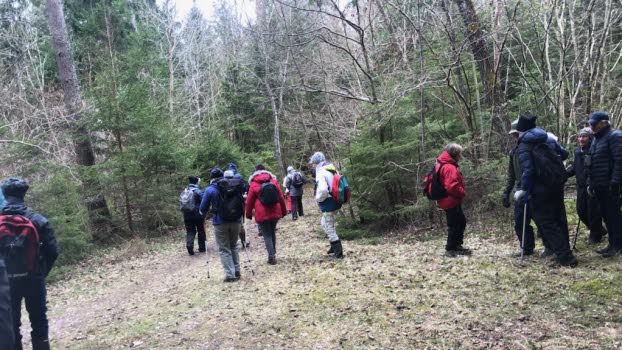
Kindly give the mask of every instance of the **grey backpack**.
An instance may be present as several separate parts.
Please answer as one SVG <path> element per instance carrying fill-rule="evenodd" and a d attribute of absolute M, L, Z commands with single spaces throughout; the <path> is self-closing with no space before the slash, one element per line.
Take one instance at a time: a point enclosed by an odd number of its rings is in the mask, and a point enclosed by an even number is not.
<path fill-rule="evenodd" d="M 179 198 L 180 206 L 180 210 L 186 212 L 192 212 L 196 210 L 195 193 L 190 187 L 188 187 L 184 189 L 180 195 L 180 200 Z"/>

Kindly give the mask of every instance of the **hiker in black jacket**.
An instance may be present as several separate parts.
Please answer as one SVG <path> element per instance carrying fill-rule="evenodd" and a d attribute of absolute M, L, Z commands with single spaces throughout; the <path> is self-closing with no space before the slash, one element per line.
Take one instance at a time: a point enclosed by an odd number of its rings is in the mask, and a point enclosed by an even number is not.
<path fill-rule="evenodd" d="M 1 187 L 6 200 L 6 204 L 0 215 L 19 215 L 28 218 L 37 230 L 40 242 L 39 256 L 36 271 L 24 276 L 9 278 L 10 284 L 13 321 L 13 328 L 15 337 L 16 349 L 22 349 L 20 328 L 21 324 L 21 308 L 22 300 L 24 298 L 32 328 L 31 335 L 33 350 L 49 350 L 48 325 L 46 299 L 46 288 L 45 279 L 58 256 L 59 252 L 54 232 L 48 220 L 43 216 L 30 210 L 24 203 L 24 197 L 29 187 L 26 181 L 14 178 L 10 178 L 2 183 Z"/>
<path fill-rule="evenodd" d="M 590 128 L 583 128 L 578 132 L 577 139 L 579 146 L 574 152 L 574 161 L 572 165 L 567 168 L 568 177 L 576 176 L 576 194 L 577 192 L 576 207 L 577 213 L 581 221 L 588 228 L 590 232 L 588 240 L 588 244 L 595 244 L 601 242 L 603 236 L 607 234 L 606 230 L 603 227 L 603 219 L 598 201 L 595 197 L 588 195 L 587 173 L 585 165 L 585 159 L 586 155 L 589 151 L 593 135 Z"/>
<path fill-rule="evenodd" d="M 198 236 L 198 246 L 199 252 L 206 252 L 206 238 L 204 217 L 199 214 L 199 208 L 203 194 L 198 185 L 200 179 L 195 176 L 188 176 L 189 184 L 186 188 L 194 193 L 193 197 L 194 205 L 192 210 L 186 210 L 182 208 L 184 223 L 186 230 L 186 244 L 189 255 L 194 255 L 194 240 L 195 236 Z"/>
<path fill-rule="evenodd" d="M 622 132 L 611 127 L 608 114 L 604 112 L 593 112 L 588 121 L 594 134 L 594 139 L 590 147 L 589 156 L 586 162 L 588 169 L 588 192 L 596 196 L 600 204 L 607 228 L 608 234 L 608 246 L 596 252 L 605 257 L 614 257 L 622 252 L 622 215 L 620 205 L 620 187 L 622 183 Z"/>
<path fill-rule="evenodd" d="M 544 169 L 537 169 L 533 153 L 542 143 L 553 149 L 557 148 L 547 142 L 549 137 L 545 131 L 536 127 L 536 116 L 520 116 L 517 127 L 519 135 L 516 153 L 520 161 L 521 171 L 521 189 L 515 192 L 514 198 L 516 201 L 527 200 L 531 206 L 531 213 L 539 230 L 547 244 L 554 253 L 556 262 L 563 266 L 577 266 L 577 261 L 570 248 L 564 201 L 563 185 L 553 189 L 545 184 L 546 179 L 540 178 L 537 173 Z M 562 173 L 564 171 L 560 156 L 559 160 Z M 557 155 L 561 153 L 556 150 Z"/>

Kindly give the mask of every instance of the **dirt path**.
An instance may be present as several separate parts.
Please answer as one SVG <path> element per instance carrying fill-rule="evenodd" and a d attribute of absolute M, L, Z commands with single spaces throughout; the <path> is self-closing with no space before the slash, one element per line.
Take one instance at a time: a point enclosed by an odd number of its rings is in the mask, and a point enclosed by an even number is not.
<path fill-rule="evenodd" d="M 622 349 L 622 260 L 603 261 L 583 248 L 579 268 L 550 270 L 541 259 L 530 259 L 522 269 L 507 255 L 516 248 L 509 235 L 479 234 L 472 227 L 466 243 L 476 251 L 472 258 L 449 259 L 441 255 L 444 236 L 440 234 L 433 239 L 406 244 L 387 239 L 374 246 L 355 241 L 345 242 L 346 260 L 334 262 L 324 254 L 329 245 L 319 230 L 319 214 L 311 202 L 307 204 L 309 215 L 295 222 L 288 218 L 280 222 L 277 236 L 278 266 L 267 265 L 263 242 L 251 223 L 251 264 L 243 262 L 242 281 L 224 285 L 221 266 L 214 250 L 211 229 L 208 238 L 211 279 L 207 279 L 206 256 L 202 254 L 191 257 L 184 253 L 182 232 L 175 243 L 160 243 L 147 247 L 148 252 L 133 258 L 123 258 L 145 249 L 133 247 L 96 258 L 85 264 L 69 278 L 49 287 L 49 300 L 52 344 L 54 349 L 121 349 L 126 348 L 159 349 L 308 349 L 366 348 L 389 349 L 461 349 Z M 492 238 L 478 239 L 475 235 Z"/>

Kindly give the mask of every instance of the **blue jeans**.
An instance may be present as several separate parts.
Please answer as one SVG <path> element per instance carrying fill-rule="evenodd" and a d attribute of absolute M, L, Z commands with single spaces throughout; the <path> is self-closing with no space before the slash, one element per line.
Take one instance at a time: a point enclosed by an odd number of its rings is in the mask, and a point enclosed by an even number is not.
<path fill-rule="evenodd" d="M 24 298 L 32 329 L 31 336 L 33 341 L 48 339 L 48 320 L 46 314 L 47 310 L 46 303 L 46 291 L 45 280 L 42 276 L 35 277 L 15 278 L 10 280 L 11 298 L 13 321 L 13 325 L 15 337 L 15 343 L 20 344 L 22 336 L 20 332 L 21 320 L 21 306 L 22 300 Z"/>

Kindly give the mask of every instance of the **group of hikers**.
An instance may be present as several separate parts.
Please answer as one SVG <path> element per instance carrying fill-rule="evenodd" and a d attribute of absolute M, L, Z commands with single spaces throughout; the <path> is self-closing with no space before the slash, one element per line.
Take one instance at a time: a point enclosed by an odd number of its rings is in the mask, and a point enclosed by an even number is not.
<path fill-rule="evenodd" d="M 595 112 L 588 117 L 587 126 L 577 134 L 578 146 L 574 153 L 574 161 L 568 168 L 563 165 L 569 154 L 557 141 L 555 136 L 536 126 L 537 117 L 524 114 L 513 122 L 509 134 L 517 141 L 509 156 L 507 181 L 502 198 L 503 207 L 509 208 L 514 200 L 514 228 L 521 246 L 520 257 L 535 254 L 535 233 L 530 223 L 533 219 L 544 246 L 543 257 L 553 258 L 557 265 L 575 267 L 578 261 L 572 253 L 564 201 L 564 187 L 568 177 L 576 176 L 576 209 L 580 220 L 590 231 L 588 242 L 596 245 L 608 234 L 608 246 L 597 251 L 602 257 L 613 257 L 622 253 L 622 213 L 621 209 L 622 161 L 622 132 L 611 127 L 607 112 Z M 247 182 L 238 172 L 235 164 L 230 164 L 226 171 L 216 168 L 211 169 L 209 185 L 202 191 L 199 186 L 200 178 L 189 175 L 189 183 L 180 196 L 180 207 L 185 218 L 187 254 L 194 255 L 194 238 L 198 236 L 198 252 L 206 252 L 205 218 L 211 218 L 214 234 L 225 276 L 224 282 L 235 282 L 241 278 L 238 239 L 244 249 L 249 246 L 243 222 L 254 219 L 264 240 L 269 264 L 276 264 L 276 228 L 279 220 L 291 212 L 293 221 L 304 214 L 302 203 L 305 180 L 301 173 L 290 166 L 284 180 L 285 196 L 275 175 L 258 163 Z M 23 201 L 30 185 L 23 179 L 11 178 L 1 183 L 4 202 L 0 214 L 0 350 L 21 348 L 21 305 L 24 300 L 32 327 L 31 336 L 33 350 L 49 349 L 45 280 L 59 254 L 54 231 L 46 218 L 28 208 Z M 448 232 L 445 249 L 447 256 L 471 255 L 471 250 L 462 245 L 467 222 L 462 206 L 466 192 L 459 166 L 463 150 L 459 144 L 449 143 L 424 179 L 424 193 L 446 212 Z M 351 197 L 347 181 L 321 152 L 315 152 L 309 160 L 315 179 L 314 198 L 322 212 L 321 225 L 330 243 L 329 254 L 336 259 L 344 258 L 343 247 L 335 227 L 335 214 Z"/>
<path fill-rule="evenodd" d="M 267 263 L 274 266 L 277 262 L 276 255 L 276 228 L 279 220 L 291 212 L 293 221 L 304 215 L 302 202 L 305 180 L 304 175 L 290 166 L 284 179 L 285 196 L 281 189 L 276 176 L 259 163 L 255 165 L 254 171 L 247 182 L 238 172 L 236 164 L 231 163 L 226 171 L 219 168 L 211 168 L 209 185 L 202 191 L 199 187 L 199 176 L 189 176 L 189 183 L 180 196 L 180 208 L 183 213 L 186 230 L 186 247 L 189 255 L 194 255 L 194 239 L 198 236 L 198 252 L 206 252 L 206 238 L 204 220 L 211 217 L 214 235 L 225 275 L 224 282 L 234 282 L 239 280 L 241 276 L 240 267 L 239 246 L 245 249 L 249 244 L 247 240 L 243 222 L 254 218 L 260 234 L 263 238 L 268 256 Z M 309 160 L 315 171 L 315 198 L 322 213 L 321 225 L 330 243 L 328 254 L 337 259 L 344 258 L 343 248 L 335 227 L 335 213 L 349 198 L 349 189 L 345 177 L 341 176 L 334 165 L 326 160 L 323 152 L 316 152 Z M 288 196 L 289 203 L 285 202 Z"/>
<path fill-rule="evenodd" d="M 597 244 L 608 234 L 608 245 L 596 252 L 606 258 L 613 257 L 622 253 L 622 218 L 620 192 L 622 181 L 622 133 L 611 126 L 608 113 L 596 112 L 590 115 L 585 127 L 577 134 L 578 146 L 574 154 L 574 162 L 566 168 L 563 163 L 568 157 L 568 153 L 557 141 L 557 137 L 536 126 L 537 116 L 523 115 L 513 122 L 509 134 L 517 141 L 509 155 L 507 181 L 502 197 L 502 205 L 509 209 L 514 199 L 514 228 L 521 247 L 517 255 L 521 257 L 533 255 L 535 248 L 535 235 L 531 223 L 533 219 L 544 246 L 541 256 L 554 259 L 556 265 L 575 267 L 578 263 L 572 251 L 564 200 L 564 189 L 567 178 L 575 175 L 577 192 L 576 209 L 580 220 L 590 231 L 588 244 Z M 467 222 L 462 207 L 465 191 L 464 181 L 458 167 L 463 149 L 460 145 L 452 143 L 447 145 L 424 181 L 424 192 L 429 198 L 437 201 L 437 206 L 445 211 L 448 230 L 446 256 L 470 255 L 472 251 L 462 245 Z"/>

